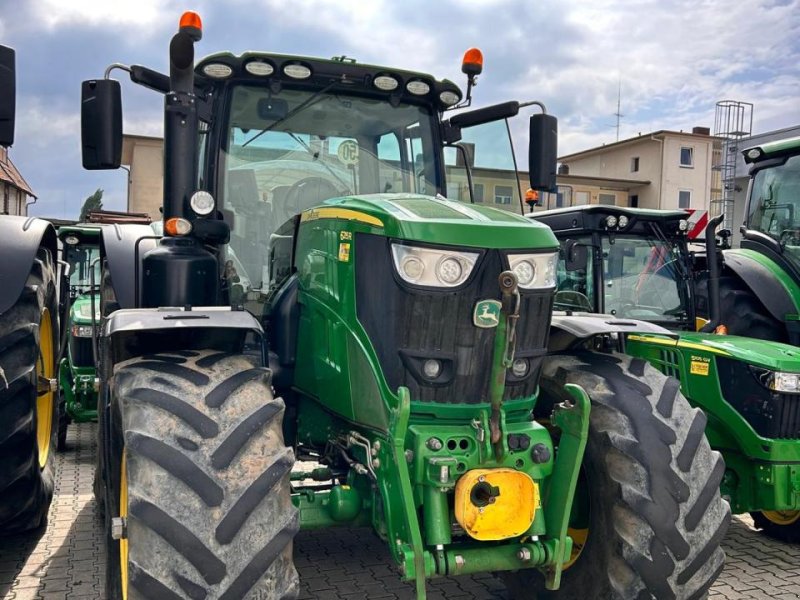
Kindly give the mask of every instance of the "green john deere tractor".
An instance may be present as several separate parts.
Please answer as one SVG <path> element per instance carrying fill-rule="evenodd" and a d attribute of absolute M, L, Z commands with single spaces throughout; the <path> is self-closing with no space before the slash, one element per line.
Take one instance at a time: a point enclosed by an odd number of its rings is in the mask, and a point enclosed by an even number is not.
<path fill-rule="evenodd" d="M 730 517 L 712 473 L 721 460 L 693 423 L 697 415 L 670 380 L 645 363 L 606 349 L 617 327 L 564 317 L 552 324 L 574 348 L 547 359 L 558 243 L 550 230 L 513 214 L 447 199 L 445 150 L 458 154 L 470 182 L 465 137 L 517 114 L 522 104 L 511 102 L 446 116 L 447 109 L 466 106 L 481 62 L 469 52 L 467 99 L 455 84 L 426 74 L 354 62 L 262 53 L 215 54 L 194 65 L 194 44 L 201 36 L 199 16 L 187 12 L 170 46 L 170 76 L 139 66 L 122 67 L 134 81 L 165 94 L 164 238 L 139 225 L 104 227 L 102 237 L 98 501 L 105 507 L 108 598 L 294 598 L 300 590 L 291 547 L 298 529 L 368 525 L 385 541 L 402 578 L 413 583 L 422 600 L 428 578 L 488 571 L 503 574 L 514 597 L 696 598 L 703 595 L 723 567 L 721 541 Z M 115 169 L 121 160 L 120 82 L 107 78 L 83 82 L 83 166 Z M 541 190 L 554 186 L 556 122 L 550 115 L 531 116 L 530 183 Z M 550 408 L 543 419 L 533 418 L 539 399 Z"/>
<path fill-rule="evenodd" d="M 58 228 L 58 237 L 62 244 L 64 261 L 69 267 L 62 281 L 63 294 L 61 308 L 63 327 L 59 366 L 60 417 L 58 427 L 58 450 L 63 451 L 66 447 L 67 426 L 71 422 L 85 422 L 97 420 L 97 391 L 93 336 L 100 317 L 100 299 L 99 295 L 100 277 L 99 258 L 100 226 L 81 223 Z"/>
<path fill-rule="evenodd" d="M 59 336 L 55 265 L 57 244 L 54 228 L 44 220 L 3 214 L 0 218 L 0 385 L 0 535 L 37 528 L 46 523 L 48 510 L 52 498 L 55 473 L 55 451 L 58 414 L 56 387 L 56 360 Z M 5 160 L 7 149 L 14 141 L 15 99 L 15 53 L 9 48 L 0 45 L 0 156 Z"/>
<path fill-rule="evenodd" d="M 686 397 L 706 414 L 697 417 L 691 428 L 704 428 L 713 448 L 721 452 L 726 462 L 718 464 L 713 476 L 735 513 L 751 512 L 757 525 L 774 538 L 800 542 L 800 350 L 790 345 L 737 336 L 715 334 L 731 315 L 718 311 L 719 292 L 713 289 L 719 277 L 712 266 L 708 273 L 698 271 L 706 264 L 691 253 L 686 235 L 688 213 L 684 211 L 659 211 L 594 205 L 536 213 L 532 218 L 551 227 L 561 242 L 558 290 L 555 295 L 555 310 L 602 312 L 616 319 L 643 319 L 678 332 L 677 338 L 639 333 L 627 336 L 626 353 L 645 359 L 666 374 L 677 378 Z M 697 280 L 708 283 L 712 320 L 695 332 Z M 716 256 L 715 229 L 721 217 L 712 220 L 706 231 L 706 256 Z"/>
<path fill-rule="evenodd" d="M 743 151 L 745 162 L 751 165 L 750 181 L 740 248 L 724 250 L 723 268 L 720 280 L 722 313 L 726 315 L 726 324 L 731 333 L 800 345 L 800 136 L 749 148 Z"/>

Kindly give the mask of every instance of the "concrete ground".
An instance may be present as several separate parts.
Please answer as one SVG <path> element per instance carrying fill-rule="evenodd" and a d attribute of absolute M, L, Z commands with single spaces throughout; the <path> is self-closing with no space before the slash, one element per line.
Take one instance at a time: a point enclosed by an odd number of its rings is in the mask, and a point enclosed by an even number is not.
<path fill-rule="evenodd" d="M 70 427 L 67 452 L 58 456 L 60 471 L 47 529 L 36 533 L 0 539 L 0 600 L 103 599 L 104 560 L 102 532 L 92 494 L 95 444 L 95 425 L 83 424 Z M 384 545 L 367 530 L 342 529 L 300 533 L 295 543 L 295 559 L 301 578 L 302 598 L 318 600 L 415 599 L 412 586 L 401 582 Z M 754 531 L 749 517 L 736 517 L 724 543 L 728 558 L 725 570 L 710 592 L 710 599 L 800 600 L 800 547 L 773 541 Z M 500 600 L 508 597 L 502 582 L 489 575 L 440 579 L 430 581 L 428 597 L 432 600 Z"/>

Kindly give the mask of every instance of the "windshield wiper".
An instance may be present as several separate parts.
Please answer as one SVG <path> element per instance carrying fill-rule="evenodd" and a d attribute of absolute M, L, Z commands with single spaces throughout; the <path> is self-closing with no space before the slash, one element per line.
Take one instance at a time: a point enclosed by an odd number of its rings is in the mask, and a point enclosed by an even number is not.
<path fill-rule="evenodd" d="M 279 119 L 262 130 L 244 143 L 243 142 L 242 147 L 245 147 L 263 135 L 276 127 L 280 124 L 321 100 L 321 95 L 330 90 L 338 81 L 334 80 L 327 85 L 320 89 L 303 102 L 290 111 L 283 117 Z"/>

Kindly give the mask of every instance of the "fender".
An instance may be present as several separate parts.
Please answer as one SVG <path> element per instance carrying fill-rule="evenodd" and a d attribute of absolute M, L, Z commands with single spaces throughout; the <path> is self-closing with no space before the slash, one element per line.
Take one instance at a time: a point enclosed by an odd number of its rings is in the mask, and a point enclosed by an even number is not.
<path fill-rule="evenodd" d="M 55 268 L 58 259 L 56 231 L 52 224 L 40 218 L 16 216 L 1 216 L 0 221 L 0 253 L 3 263 L 0 273 L 0 316 L 14 305 L 22 292 L 38 249 L 43 246 L 50 250 Z"/>
<path fill-rule="evenodd" d="M 248 311 L 235 309 L 229 306 L 193 308 L 189 311 L 179 307 L 161 308 L 120 309 L 114 312 L 105 320 L 101 334 L 110 365 L 116 364 L 133 357 L 162 352 L 189 350 L 184 338 L 188 337 L 195 348 L 217 348 L 224 351 L 241 351 L 246 336 L 250 333 L 255 334 L 261 346 L 254 351 L 261 355 L 261 364 L 266 366 L 266 347 L 263 328 L 260 322 Z"/>
<path fill-rule="evenodd" d="M 668 336 L 677 340 L 678 335 L 658 325 L 645 321 L 621 318 L 610 315 L 591 313 L 563 313 L 555 312 L 552 317 L 548 350 L 554 352 L 569 349 L 577 343 L 601 335 L 616 334 L 644 333 Z"/>
<path fill-rule="evenodd" d="M 782 323 L 786 322 L 788 315 L 794 315 L 800 313 L 800 289 L 795 282 L 791 280 L 777 264 L 768 257 L 753 250 L 737 249 L 723 251 L 724 267 L 736 274 L 775 319 Z"/>
<path fill-rule="evenodd" d="M 142 275 L 142 261 L 144 254 L 157 246 L 157 239 L 143 239 L 138 245 L 138 257 L 136 248 L 138 240 L 142 238 L 155 238 L 156 234 L 150 226 L 137 224 L 111 224 L 102 226 L 100 243 L 102 259 L 111 275 L 112 285 L 116 299 L 122 309 L 130 309 L 138 306 L 140 298 L 136 298 L 136 259 L 138 258 L 138 271 L 140 279 Z M 138 291 L 141 295 L 141 286 Z"/>

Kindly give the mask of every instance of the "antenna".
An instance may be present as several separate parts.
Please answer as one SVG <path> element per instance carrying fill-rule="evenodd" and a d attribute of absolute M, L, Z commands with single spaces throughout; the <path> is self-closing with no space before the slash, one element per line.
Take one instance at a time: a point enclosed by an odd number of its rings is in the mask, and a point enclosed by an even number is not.
<path fill-rule="evenodd" d="M 621 76 L 618 82 L 618 94 L 617 109 L 615 113 L 613 113 L 616 118 L 616 140 L 618 143 L 619 139 L 620 119 L 625 116 L 620 112 L 621 104 Z"/>

